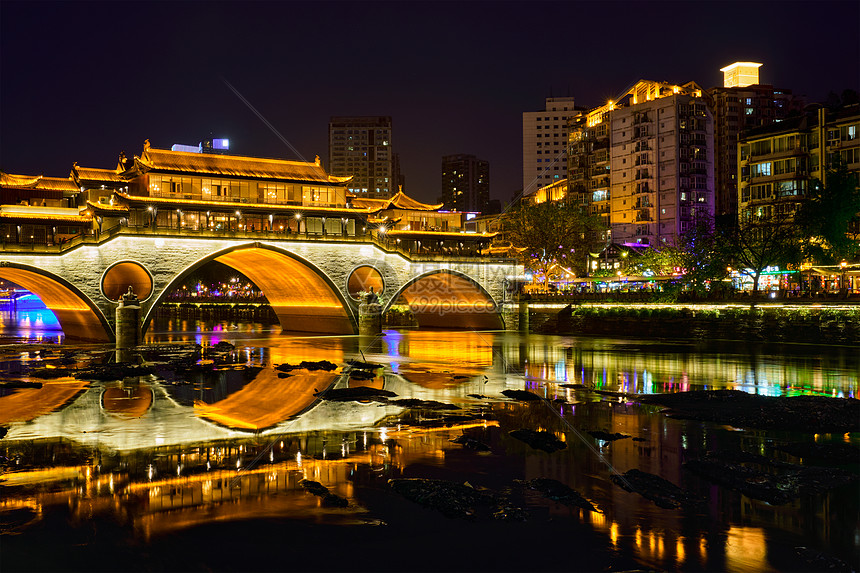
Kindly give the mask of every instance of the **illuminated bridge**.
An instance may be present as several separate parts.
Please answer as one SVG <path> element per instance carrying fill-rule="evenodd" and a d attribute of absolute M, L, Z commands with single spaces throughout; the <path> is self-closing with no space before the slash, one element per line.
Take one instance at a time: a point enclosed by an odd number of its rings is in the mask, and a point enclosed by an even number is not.
<path fill-rule="evenodd" d="M 380 295 L 384 313 L 394 302 L 410 306 L 420 326 L 473 329 L 500 329 L 507 327 L 502 310 L 509 278 L 521 274 L 521 268 L 511 259 L 475 256 L 411 254 L 376 236 L 333 236 L 305 237 L 251 232 L 213 233 L 166 229 L 116 227 L 97 238 L 89 238 L 70 246 L 6 250 L 0 255 L 0 280 L 8 280 L 37 294 L 56 315 L 67 338 L 111 342 L 115 337 L 115 309 L 122 295 L 131 287 L 141 300 L 144 333 L 159 302 L 199 268 L 214 260 L 242 272 L 263 292 L 285 331 L 337 334 L 358 333 L 358 292 L 372 288 Z"/>

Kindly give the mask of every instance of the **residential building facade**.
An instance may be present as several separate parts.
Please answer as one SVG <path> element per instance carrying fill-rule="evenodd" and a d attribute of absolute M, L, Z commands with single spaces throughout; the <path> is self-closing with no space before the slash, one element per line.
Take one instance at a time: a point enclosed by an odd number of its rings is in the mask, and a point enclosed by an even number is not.
<path fill-rule="evenodd" d="M 442 193 L 440 200 L 446 210 L 457 211 L 486 212 L 489 205 L 489 162 L 478 159 L 475 155 L 458 154 L 442 156 Z"/>
<path fill-rule="evenodd" d="M 669 244 L 690 228 L 697 214 L 714 215 L 714 179 L 713 118 L 702 96 L 702 89 L 693 82 L 682 85 L 640 80 L 627 89 L 614 100 L 574 117 L 570 123 L 568 162 L 570 194 L 593 214 L 601 216 L 610 230 L 611 243 L 643 246 Z"/>
<path fill-rule="evenodd" d="M 523 113 L 523 194 L 527 195 L 541 187 L 567 178 L 567 163 L 566 159 L 567 147 L 568 120 L 576 114 L 573 97 L 547 97 L 544 110 Z"/>
<path fill-rule="evenodd" d="M 820 106 L 800 116 L 745 132 L 738 145 L 738 171 L 740 175 L 738 198 L 740 221 L 790 221 L 808 194 L 814 180 L 826 185 L 828 168 L 832 165 L 837 154 L 850 172 L 860 173 L 860 105 L 855 104 L 833 111 Z"/>
<path fill-rule="evenodd" d="M 759 83 L 758 69 L 762 64 L 738 62 L 723 69 L 725 76 L 724 86 L 711 88 L 705 94 L 714 116 L 715 150 L 715 214 L 732 220 L 736 219 L 738 211 L 738 167 L 737 146 L 739 135 L 745 131 L 784 120 L 790 116 L 801 114 L 804 102 L 802 98 L 794 96 L 790 90 Z"/>
<path fill-rule="evenodd" d="M 329 125 L 329 172 L 333 175 L 352 178 L 347 191 L 357 196 L 376 198 L 388 198 L 397 193 L 403 185 L 402 177 L 399 171 L 399 161 L 394 152 L 392 133 L 392 120 L 390 116 L 332 116 Z"/>

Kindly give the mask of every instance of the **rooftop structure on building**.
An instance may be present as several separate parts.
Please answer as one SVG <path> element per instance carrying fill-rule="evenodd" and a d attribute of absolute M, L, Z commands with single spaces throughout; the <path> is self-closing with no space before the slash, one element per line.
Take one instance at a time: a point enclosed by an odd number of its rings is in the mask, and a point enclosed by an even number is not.
<path fill-rule="evenodd" d="M 714 116 L 715 150 L 715 214 L 733 220 L 737 218 L 738 208 L 737 199 L 738 195 L 737 146 L 739 135 L 747 130 L 785 120 L 792 115 L 801 113 L 804 103 L 804 98 L 793 95 L 790 90 L 759 83 L 758 68 L 763 64 L 757 64 L 749 69 L 755 72 L 755 82 L 731 87 L 715 87 L 707 90 L 705 94 Z M 742 69 L 742 62 L 722 69 L 732 68 L 732 74 Z M 743 76 L 749 80 L 754 79 L 750 72 Z"/>
<path fill-rule="evenodd" d="M 758 68 L 764 64 L 752 62 L 735 62 L 720 69 L 724 75 L 723 88 L 745 87 L 759 83 L 759 73 Z"/>
<path fill-rule="evenodd" d="M 446 210 L 470 212 L 487 212 L 489 205 L 489 162 L 479 159 L 474 155 L 460 154 L 442 156 L 441 177 L 442 194 L 440 199 Z"/>
<path fill-rule="evenodd" d="M 399 160 L 394 150 L 392 120 L 391 116 L 332 116 L 329 125 L 329 170 L 333 175 L 353 177 L 347 190 L 357 196 L 386 198 L 394 195 L 403 187 L 404 179 L 400 173 Z"/>
<path fill-rule="evenodd" d="M 567 140 L 567 121 L 578 112 L 573 97 L 546 97 L 544 110 L 523 113 L 523 194 L 527 195 L 541 187 L 567 178 L 566 144 Z"/>

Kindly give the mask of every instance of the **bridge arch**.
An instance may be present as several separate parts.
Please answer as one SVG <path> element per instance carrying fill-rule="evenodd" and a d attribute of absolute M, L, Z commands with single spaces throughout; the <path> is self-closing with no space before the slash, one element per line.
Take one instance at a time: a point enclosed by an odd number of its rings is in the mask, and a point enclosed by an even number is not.
<path fill-rule="evenodd" d="M 111 342 L 115 340 L 113 330 L 103 313 L 91 299 L 76 287 L 61 277 L 33 266 L 9 262 L 4 262 L 0 267 L 0 278 L 14 283 L 36 294 L 48 308 L 55 314 L 66 337 L 81 340 L 104 342 Z"/>
<path fill-rule="evenodd" d="M 155 307 L 190 274 L 211 261 L 217 261 L 234 269 L 248 277 L 265 295 L 284 330 L 328 334 L 355 334 L 357 330 L 356 320 L 344 296 L 331 279 L 314 264 L 291 252 L 271 245 L 255 242 L 234 246 L 203 257 L 176 275 L 161 292 L 150 308 L 143 325 L 144 332 L 151 321 Z"/>
<path fill-rule="evenodd" d="M 390 299 L 386 306 L 385 311 L 400 300 L 409 306 L 420 327 L 455 328 L 471 330 L 485 330 L 504 329 L 504 324 L 499 307 L 491 295 L 477 282 L 466 274 L 450 269 L 440 269 L 421 274 L 406 282 Z"/>

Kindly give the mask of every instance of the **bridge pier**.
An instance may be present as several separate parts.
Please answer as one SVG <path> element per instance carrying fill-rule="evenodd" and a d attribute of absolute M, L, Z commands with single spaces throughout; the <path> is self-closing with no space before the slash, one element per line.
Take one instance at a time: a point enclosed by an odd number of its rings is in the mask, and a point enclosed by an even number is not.
<path fill-rule="evenodd" d="M 527 332 L 529 329 L 529 312 L 528 303 L 524 301 L 514 301 L 505 303 L 501 305 L 502 315 L 506 330 L 511 331 L 516 331 Z"/>
<path fill-rule="evenodd" d="M 140 302 L 130 286 L 127 294 L 123 294 L 116 311 L 116 348 L 118 351 L 132 348 L 141 344 L 142 340 L 141 311 Z"/>
<path fill-rule="evenodd" d="M 359 334 L 364 335 L 376 335 L 382 332 L 382 306 L 377 302 L 362 302 L 359 306 Z"/>

